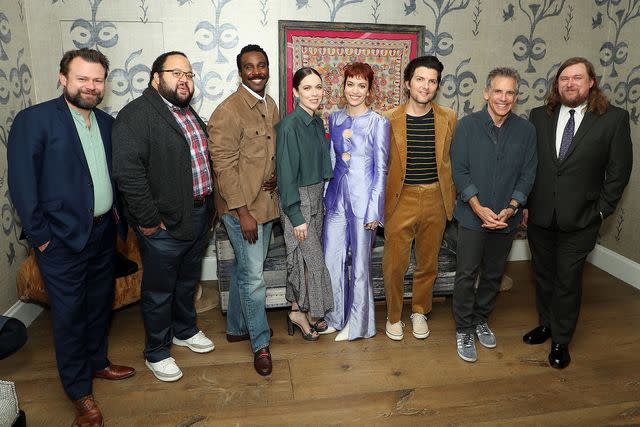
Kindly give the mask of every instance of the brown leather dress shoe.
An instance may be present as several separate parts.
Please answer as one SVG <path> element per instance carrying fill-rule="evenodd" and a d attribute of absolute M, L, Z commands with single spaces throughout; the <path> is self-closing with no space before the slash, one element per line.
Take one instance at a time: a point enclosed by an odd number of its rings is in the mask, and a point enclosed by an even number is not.
<path fill-rule="evenodd" d="M 246 334 L 238 335 L 226 334 L 226 338 L 228 342 L 238 342 L 243 341 L 250 340 L 250 337 L 248 333 Z M 273 331 L 270 327 L 270 337 L 273 337 Z"/>
<path fill-rule="evenodd" d="M 268 346 L 259 350 L 254 353 L 254 367 L 257 373 L 264 376 L 270 375 L 272 371 L 272 360 Z"/>
<path fill-rule="evenodd" d="M 76 412 L 75 424 L 80 427 L 100 427 L 104 426 L 104 421 L 100 410 L 92 395 L 88 395 L 78 400 L 74 401 Z"/>
<path fill-rule="evenodd" d="M 128 378 L 133 376 L 136 372 L 134 368 L 120 365 L 111 364 L 106 367 L 93 373 L 94 378 L 98 378 L 110 380 L 120 380 Z"/>

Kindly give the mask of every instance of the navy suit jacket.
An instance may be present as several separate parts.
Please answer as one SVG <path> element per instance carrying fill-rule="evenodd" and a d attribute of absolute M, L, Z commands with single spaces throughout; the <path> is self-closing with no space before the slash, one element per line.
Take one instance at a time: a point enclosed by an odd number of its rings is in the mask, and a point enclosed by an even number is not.
<path fill-rule="evenodd" d="M 11 199 L 22 222 L 22 236 L 35 248 L 52 239 L 61 241 L 72 250 L 78 252 L 85 247 L 92 229 L 94 199 L 93 184 L 80 139 L 66 101 L 61 97 L 29 107 L 17 115 L 10 130 L 8 142 L 8 182 Z M 99 109 L 94 110 L 101 134 L 110 173 L 112 169 L 111 138 L 112 117 Z M 112 179 L 114 199 L 113 213 L 118 223 L 120 232 L 126 237 L 126 225 L 119 220 L 116 207 L 117 193 Z"/>

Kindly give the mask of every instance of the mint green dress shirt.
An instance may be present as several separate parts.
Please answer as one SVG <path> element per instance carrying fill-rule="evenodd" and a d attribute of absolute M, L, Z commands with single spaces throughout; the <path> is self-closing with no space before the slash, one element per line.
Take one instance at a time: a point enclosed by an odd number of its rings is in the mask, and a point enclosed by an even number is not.
<path fill-rule="evenodd" d="M 94 112 L 90 111 L 90 127 L 86 126 L 85 119 L 80 112 L 69 106 L 70 111 L 81 142 L 84 153 L 89 169 L 93 185 L 94 199 L 94 216 L 99 216 L 105 214 L 112 208 L 113 202 L 113 191 L 104 147 L 99 127 Z"/>

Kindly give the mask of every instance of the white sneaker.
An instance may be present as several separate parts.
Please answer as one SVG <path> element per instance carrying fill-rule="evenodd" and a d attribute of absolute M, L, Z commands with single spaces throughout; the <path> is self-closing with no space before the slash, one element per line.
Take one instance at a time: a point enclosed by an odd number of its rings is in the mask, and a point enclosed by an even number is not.
<path fill-rule="evenodd" d="M 410 317 L 412 321 L 412 326 L 413 330 L 412 332 L 414 337 L 418 339 L 426 339 L 429 335 L 430 331 L 427 323 L 427 319 L 425 315 L 418 313 L 413 313 Z"/>
<path fill-rule="evenodd" d="M 395 341 L 399 341 L 403 339 L 403 327 L 405 326 L 403 322 L 399 321 L 393 324 L 387 319 L 385 330 L 387 336 L 391 339 Z"/>
<path fill-rule="evenodd" d="M 172 357 L 170 357 L 157 362 L 150 362 L 147 360 L 145 360 L 145 364 L 153 373 L 159 380 L 167 382 L 171 382 L 179 380 L 183 375 L 182 371 L 179 368 Z"/>
<path fill-rule="evenodd" d="M 187 347 L 194 352 L 199 353 L 206 353 L 211 351 L 215 348 L 214 344 L 210 339 L 206 337 L 202 331 L 198 331 L 194 336 L 185 340 L 181 340 L 174 336 L 172 342 L 176 345 L 180 346 Z"/>
<path fill-rule="evenodd" d="M 337 342 L 342 341 L 347 341 L 349 336 L 349 324 L 347 323 L 343 329 L 337 334 L 334 340 L 335 341 Z"/>

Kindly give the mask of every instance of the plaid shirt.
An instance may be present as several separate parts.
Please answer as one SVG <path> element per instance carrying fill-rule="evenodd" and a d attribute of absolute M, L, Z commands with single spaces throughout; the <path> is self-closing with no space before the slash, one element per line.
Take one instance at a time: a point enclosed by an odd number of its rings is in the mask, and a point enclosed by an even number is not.
<path fill-rule="evenodd" d="M 170 103 L 166 99 L 162 98 L 180 126 L 185 137 L 189 143 L 191 157 L 194 199 L 200 199 L 205 197 L 212 193 L 212 181 L 209 163 L 209 156 L 207 144 L 207 136 L 199 125 L 192 111 L 188 108 L 180 108 Z"/>

